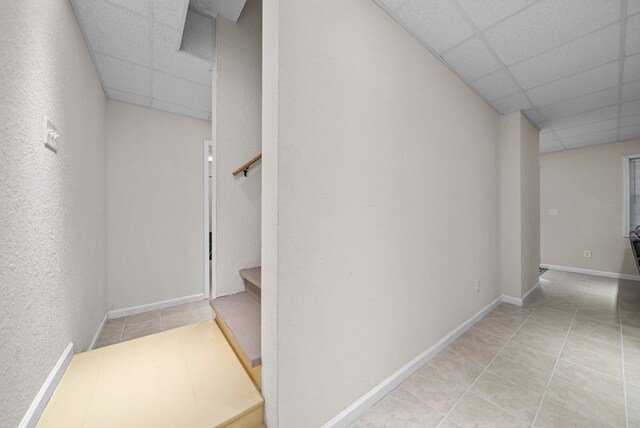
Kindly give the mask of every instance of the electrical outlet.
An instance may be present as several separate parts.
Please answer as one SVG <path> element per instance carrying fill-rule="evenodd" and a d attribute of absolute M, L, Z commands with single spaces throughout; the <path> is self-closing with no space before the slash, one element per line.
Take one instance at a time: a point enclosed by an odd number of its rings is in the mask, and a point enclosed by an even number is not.
<path fill-rule="evenodd" d="M 592 256 L 591 250 L 584 250 L 583 257 L 586 258 L 591 258 Z"/>
<path fill-rule="evenodd" d="M 59 145 L 60 137 L 57 126 L 51 122 L 48 118 L 45 117 L 45 146 L 55 153 L 57 154 Z"/>
<path fill-rule="evenodd" d="M 476 293 L 479 293 L 480 291 L 480 280 L 476 280 L 475 285 L 476 289 Z"/>

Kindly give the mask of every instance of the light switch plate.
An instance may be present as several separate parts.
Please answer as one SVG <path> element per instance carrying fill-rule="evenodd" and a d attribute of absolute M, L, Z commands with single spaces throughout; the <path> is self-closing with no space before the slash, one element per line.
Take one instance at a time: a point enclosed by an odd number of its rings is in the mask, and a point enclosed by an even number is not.
<path fill-rule="evenodd" d="M 548 214 L 551 216 L 557 216 L 559 215 L 559 211 L 556 207 L 556 209 L 550 209 L 548 210 Z"/>
<path fill-rule="evenodd" d="M 49 119 L 45 117 L 45 146 L 55 153 L 59 152 L 58 151 L 60 140 L 60 135 L 57 126 Z"/>
<path fill-rule="evenodd" d="M 591 250 L 584 250 L 583 256 L 585 257 L 583 258 L 591 258 L 592 256 Z"/>

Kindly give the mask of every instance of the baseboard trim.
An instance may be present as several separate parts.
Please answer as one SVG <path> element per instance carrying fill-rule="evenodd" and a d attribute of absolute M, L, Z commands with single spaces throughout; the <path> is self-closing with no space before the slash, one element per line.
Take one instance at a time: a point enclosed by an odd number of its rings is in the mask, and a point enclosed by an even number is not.
<path fill-rule="evenodd" d="M 636 281 L 640 281 L 640 275 L 633 275 L 617 273 L 613 272 L 601 271 L 579 268 L 568 267 L 564 266 L 541 264 L 540 267 L 546 268 L 552 270 L 556 270 L 568 272 L 585 274 L 590 275 L 613 278 L 618 279 L 622 279 Z"/>
<path fill-rule="evenodd" d="M 189 303 L 201 300 L 204 300 L 204 293 L 188 296 L 142 305 L 127 308 L 112 310 L 107 313 L 108 319 L 113 319 L 136 314 L 152 310 L 161 309 L 182 304 Z"/>
<path fill-rule="evenodd" d="M 502 300 L 503 302 L 519 306 L 523 306 L 523 305 L 540 287 L 540 282 L 538 282 L 521 298 L 518 298 L 505 295 L 502 296 Z"/>
<path fill-rule="evenodd" d="M 74 354 L 73 350 L 74 346 L 73 342 L 69 343 L 43 384 L 19 425 L 18 428 L 34 428 L 38 422 L 48 402 L 66 370 Z"/>
<path fill-rule="evenodd" d="M 457 327 L 447 335 L 431 347 L 416 357 L 400 369 L 394 373 L 358 400 L 325 424 L 322 428 L 339 428 L 346 427 L 353 422 L 381 399 L 392 391 L 434 357 L 456 339 L 499 305 L 504 299 L 500 296 L 462 324 Z"/>
<path fill-rule="evenodd" d="M 88 348 L 87 351 L 93 350 L 99 339 L 101 335 L 105 325 L 108 318 L 108 313 L 105 312 L 105 314 Z"/>

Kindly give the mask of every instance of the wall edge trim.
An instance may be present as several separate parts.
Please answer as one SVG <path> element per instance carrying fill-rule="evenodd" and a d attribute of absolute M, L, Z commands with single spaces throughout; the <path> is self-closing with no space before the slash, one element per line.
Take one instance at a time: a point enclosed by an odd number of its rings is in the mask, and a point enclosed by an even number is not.
<path fill-rule="evenodd" d="M 24 416 L 18 427 L 21 428 L 34 428 L 38 422 L 44 411 L 48 402 L 69 365 L 74 354 L 74 345 L 71 341 L 67 346 L 58 360 L 45 380 L 43 384 Z"/>
<path fill-rule="evenodd" d="M 353 422 L 375 404 L 428 362 L 451 343 L 474 325 L 501 303 L 504 301 L 504 296 L 500 296 L 494 300 L 470 318 L 465 321 L 429 348 L 414 358 L 351 405 L 345 409 L 329 421 L 323 425 L 323 428 L 338 428 L 346 427 Z"/>
<path fill-rule="evenodd" d="M 205 299 L 204 294 L 203 293 L 187 296 L 141 305 L 126 308 L 111 310 L 107 313 L 108 319 L 118 318 L 157 309 L 162 309 L 182 304 L 189 303 Z"/>
<path fill-rule="evenodd" d="M 506 303 L 511 304 L 518 306 L 522 306 L 541 286 L 540 282 L 537 282 L 534 286 L 523 295 L 522 298 L 518 298 L 506 295 L 502 295 L 502 301 Z"/>
<path fill-rule="evenodd" d="M 602 271 L 587 269 L 545 264 L 541 264 L 540 266 L 547 269 L 563 271 L 568 272 L 585 274 L 597 276 L 636 281 L 640 281 L 640 275 L 634 275 L 624 274 L 613 272 Z"/>
<path fill-rule="evenodd" d="M 95 333 L 93 339 L 92 339 L 88 348 L 87 351 L 93 350 L 99 339 L 106 324 L 108 318 L 108 314 L 109 313 L 105 312 L 104 316 Z"/>

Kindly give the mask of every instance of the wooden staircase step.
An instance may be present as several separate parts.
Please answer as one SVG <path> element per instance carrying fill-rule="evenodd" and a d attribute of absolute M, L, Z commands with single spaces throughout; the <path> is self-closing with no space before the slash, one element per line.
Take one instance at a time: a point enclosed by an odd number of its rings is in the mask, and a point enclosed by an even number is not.
<path fill-rule="evenodd" d="M 214 311 L 216 316 L 216 322 L 218 323 L 230 342 L 245 364 L 248 365 L 247 369 L 252 369 L 261 365 L 261 311 L 260 302 L 247 292 L 242 292 L 236 294 L 225 296 L 210 300 L 210 304 Z"/>
<path fill-rule="evenodd" d="M 249 293 L 253 297 L 259 301 L 261 301 L 261 267 L 260 266 L 252 268 L 244 269 L 238 271 L 244 282 L 245 287 L 245 291 Z"/>

